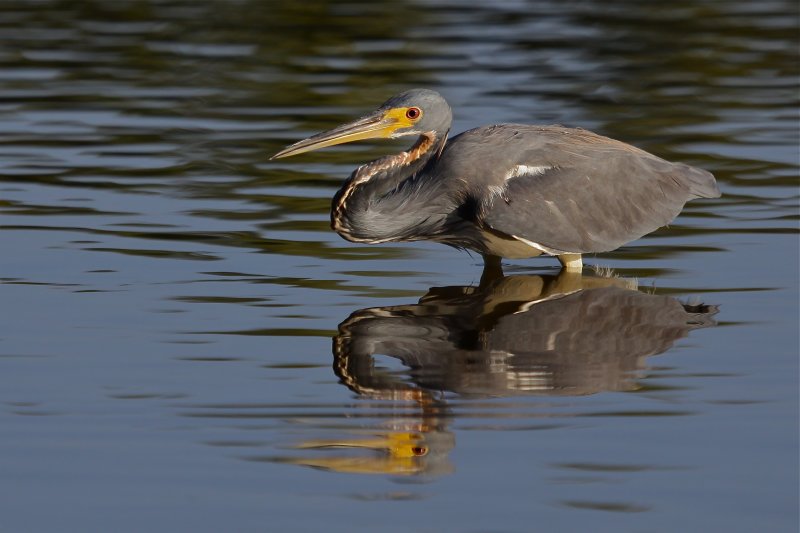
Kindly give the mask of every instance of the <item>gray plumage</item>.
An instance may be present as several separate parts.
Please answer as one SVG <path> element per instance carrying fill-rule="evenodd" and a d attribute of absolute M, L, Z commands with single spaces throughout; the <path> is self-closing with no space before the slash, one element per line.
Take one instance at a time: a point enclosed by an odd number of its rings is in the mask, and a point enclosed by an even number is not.
<path fill-rule="evenodd" d="M 478 127 L 447 140 L 452 117 L 449 105 L 437 92 L 416 88 L 392 97 L 373 113 L 358 120 L 291 145 L 273 157 L 283 157 L 331 145 L 363 138 L 413 136 L 418 140 L 409 150 L 371 162 L 357 168 L 332 200 L 332 228 L 349 241 L 372 243 L 429 239 L 460 248 L 475 249 L 487 258 L 536 256 L 542 253 L 557 255 L 568 268 L 581 267 L 580 254 L 613 250 L 671 222 L 680 212 L 686 202 L 695 198 L 715 198 L 721 194 L 711 173 L 680 163 L 671 163 L 632 146 L 579 128 L 509 124 Z"/>
<path fill-rule="evenodd" d="M 467 203 L 475 206 L 472 212 L 476 223 L 505 235 L 521 237 L 557 251 L 573 253 L 603 252 L 615 249 L 671 222 L 681 211 L 686 201 L 701 197 L 712 198 L 720 195 L 712 174 L 680 163 L 671 163 L 626 144 L 585 130 L 554 126 L 504 124 L 477 128 L 458 135 L 448 143 L 432 173 L 432 180 L 462 180 L 466 186 L 464 194 Z M 528 171 L 506 180 L 511 169 L 520 166 L 542 170 Z"/>

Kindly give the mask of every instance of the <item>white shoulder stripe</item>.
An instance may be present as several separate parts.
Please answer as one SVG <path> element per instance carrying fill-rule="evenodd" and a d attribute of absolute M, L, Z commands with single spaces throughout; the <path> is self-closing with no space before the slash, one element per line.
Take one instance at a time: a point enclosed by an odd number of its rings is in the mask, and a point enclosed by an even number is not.
<path fill-rule="evenodd" d="M 553 167 L 547 166 L 538 166 L 520 165 L 516 165 L 507 172 L 503 180 L 507 181 L 522 176 L 541 175 Z"/>

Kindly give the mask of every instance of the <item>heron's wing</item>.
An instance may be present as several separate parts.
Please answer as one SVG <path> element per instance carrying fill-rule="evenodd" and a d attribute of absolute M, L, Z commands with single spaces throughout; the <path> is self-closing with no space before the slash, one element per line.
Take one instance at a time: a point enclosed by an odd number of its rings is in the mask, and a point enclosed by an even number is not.
<path fill-rule="evenodd" d="M 520 152 L 516 165 L 505 165 L 502 175 L 496 173 L 480 195 L 481 205 L 477 218 L 478 223 L 499 232 L 529 241 L 550 252 L 588 253 L 612 250 L 668 224 L 678 215 L 687 200 L 699 197 L 717 197 L 719 193 L 712 175 L 705 171 L 682 164 L 671 163 L 619 142 L 592 134 L 592 143 L 547 143 L 546 150 L 539 149 Z"/>
<path fill-rule="evenodd" d="M 668 224 L 679 214 L 689 196 L 687 188 L 680 180 L 646 171 L 625 161 L 617 161 L 612 164 L 606 161 L 601 169 L 587 169 L 584 165 L 565 168 L 548 168 L 540 173 L 523 174 L 508 181 L 504 192 L 496 194 L 484 212 L 482 223 L 494 230 L 539 244 L 556 251 L 585 253 L 612 250 Z"/>

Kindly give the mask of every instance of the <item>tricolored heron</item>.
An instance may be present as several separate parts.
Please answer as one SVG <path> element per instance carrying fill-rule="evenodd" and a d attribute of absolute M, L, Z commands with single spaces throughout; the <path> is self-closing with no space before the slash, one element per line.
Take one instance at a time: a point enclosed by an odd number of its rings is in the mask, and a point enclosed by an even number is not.
<path fill-rule="evenodd" d="M 558 126 L 504 124 L 479 127 L 447 139 L 452 120 L 451 108 L 439 93 L 425 89 L 414 89 L 395 95 L 368 116 L 292 144 L 273 156 L 272 160 L 342 143 L 373 138 L 418 137 L 410 149 L 358 166 L 332 200 L 331 227 L 348 241 L 372 244 L 399 241 L 430 240 L 482 253 L 487 268 L 499 269 L 501 258 L 525 258 L 546 254 L 555 255 L 568 270 L 582 269 L 581 254 L 610 251 L 666 225 L 676 217 L 689 199 L 718 197 L 720 193 L 712 173 L 680 163 L 672 163 L 630 145 L 583 129 Z"/>

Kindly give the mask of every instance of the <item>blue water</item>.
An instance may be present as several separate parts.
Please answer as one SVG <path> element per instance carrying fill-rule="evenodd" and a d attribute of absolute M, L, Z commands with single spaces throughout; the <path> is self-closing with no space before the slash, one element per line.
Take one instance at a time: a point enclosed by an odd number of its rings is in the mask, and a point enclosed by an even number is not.
<path fill-rule="evenodd" d="M 470 7 L 442 1 L 399 2 L 36 2 L 9 1 L 0 5 L 0 337 L 0 531 L 797 531 L 798 521 L 798 58 L 798 9 L 794 2 L 572 3 L 511 1 Z M 358 245 L 343 241 L 328 228 L 329 199 L 353 167 L 404 145 L 363 143 L 272 162 L 267 158 L 290 142 L 364 114 L 396 92 L 420 85 L 441 91 L 455 111 L 454 132 L 491 122 L 561 123 L 588 128 L 715 173 L 723 198 L 691 202 L 672 225 L 614 252 L 585 257 L 585 263 L 614 271 L 611 278 L 589 267 L 579 279 L 560 278 L 554 258 L 505 261 L 506 281 L 480 291 L 481 257 L 429 243 Z"/>

